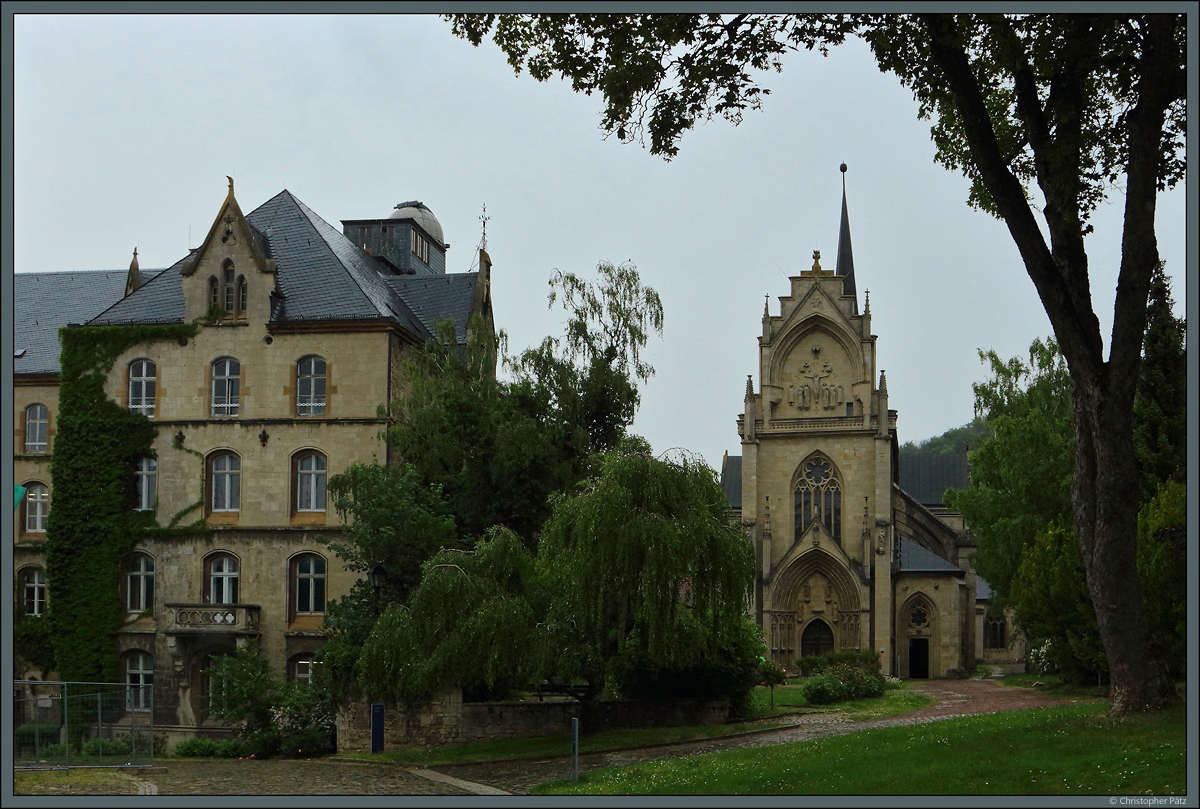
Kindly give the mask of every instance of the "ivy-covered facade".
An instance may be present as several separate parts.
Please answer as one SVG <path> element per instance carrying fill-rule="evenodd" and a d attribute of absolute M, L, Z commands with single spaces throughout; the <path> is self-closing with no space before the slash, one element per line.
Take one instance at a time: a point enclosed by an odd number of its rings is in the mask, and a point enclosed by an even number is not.
<path fill-rule="evenodd" d="M 346 568 L 326 545 L 340 530 L 325 489 L 327 479 L 353 463 L 391 460 L 382 436 L 387 406 L 403 389 L 399 363 L 409 349 L 432 338 L 438 322 L 451 320 L 463 342 L 473 315 L 491 330 L 490 259 L 481 251 L 477 273 L 445 273 L 446 244 L 437 219 L 420 202 L 401 203 L 387 218 L 352 220 L 342 231 L 326 222 L 286 190 L 243 215 L 231 184 L 201 245 L 165 270 L 140 270 L 136 254 L 128 271 L 17 275 L 14 481 L 25 488 L 15 516 L 13 556 L 18 634 L 14 677 L 152 683 L 155 726 L 174 740 L 223 731 L 208 709 L 214 694 L 206 673 L 211 659 L 256 638 L 278 676 L 307 680 L 323 643 L 326 604 L 346 593 L 364 573 Z"/>

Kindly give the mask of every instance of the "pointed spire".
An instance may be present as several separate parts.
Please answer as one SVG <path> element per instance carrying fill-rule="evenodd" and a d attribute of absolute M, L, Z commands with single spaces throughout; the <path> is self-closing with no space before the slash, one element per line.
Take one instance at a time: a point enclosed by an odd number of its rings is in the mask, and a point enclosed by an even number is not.
<path fill-rule="evenodd" d="M 129 267 L 125 289 L 125 297 L 138 289 L 142 284 L 137 256 L 137 248 L 135 247 L 133 253 L 133 257 Z"/>
<path fill-rule="evenodd" d="M 856 289 L 850 230 L 848 218 L 845 183 L 846 164 L 842 163 L 840 167 L 842 174 L 843 194 L 837 258 L 836 265 L 836 274 L 844 277 L 843 289 L 846 294 L 856 295 Z"/>
<path fill-rule="evenodd" d="M 752 375 L 747 375 L 745 398 L 749 399 L 753 397 L 753 392 Z"/>
<path fill-rule="evenodd" d="M 869 288 L 865 293 L 864 314 L 870 314 Z"/>
<path fill-rule="evenodd" d="M 764 306 L 763 319 L 765 320 L 769 318 L 769 295 L 765 295 Z"/>
<path fill-rule="evenodd" d="M 879 391 L 884 394 L 888 393 L 887 392 L 887 388 L 885 372 L 881 370 L 880 374 L 879 387 Z"/>

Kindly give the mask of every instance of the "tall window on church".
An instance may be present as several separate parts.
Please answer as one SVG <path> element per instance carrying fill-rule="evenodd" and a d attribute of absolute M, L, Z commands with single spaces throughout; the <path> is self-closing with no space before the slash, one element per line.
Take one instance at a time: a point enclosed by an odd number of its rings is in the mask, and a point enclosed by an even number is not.
<path fill-rule="evenodd" d="M 232 314 L 235 310 L 235 273 L 232 261 L 226 260 L 223 266 L 222 273 L 222 278 L 224 309 L 226 313 Z"/>
<path fill-rule="evenodd" d="M 820 524 L 827 534 L 840 544 L 842 534 L 841 530 L 842 490 L 838 474 L 831 461 L 819 454 L 809 458 L 802 466 L 794 495 L 794 521 L 797 539 L 804 534 L 814 522 Z"/>
<path fill-rule="evenodd" d="M 1006 639 L 1006 619 L 1002 616 L 988 616 L 985 622 L 984 631 L 984 648 L 989 649 L 1003 649 L 1007 647 Z"/>

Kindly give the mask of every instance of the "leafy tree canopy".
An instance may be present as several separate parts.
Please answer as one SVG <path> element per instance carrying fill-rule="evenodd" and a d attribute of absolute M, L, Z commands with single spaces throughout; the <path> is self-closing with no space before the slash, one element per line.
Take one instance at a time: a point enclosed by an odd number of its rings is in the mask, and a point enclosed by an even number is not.
<path fill-rule="evenodd" d="M 1127 573 L 1135 565 L 1137 512 L 1128 491 L 1135 486 L 1132 414 L 1151 277 L 1159 262 L 1154 222 L 1157 192 L 1183 180 L 1186 125 L 1186 17 L 1182 14 L 987 14 L 619 15 L 449 15 L 454 31 L 477 45 L 490 34 L 517 71 L 526 68 L 538 81 L 561 74 L 579 91 L 603 96 L 602 130 L 623 140 L 650 141 L 651 153 L 674 157 L 682 132 L 719 114 L 736 124 L 746 108 L 757 109 L 768 92 L 761 75 L 781 68 L 783 54 L 803 48 L 823 50 L 854 34 L 867 40 L 882 70 L 895 73 L 916 98 L 920 117 L 932 119 L 937 161 L 971 181 L 970 203 L 1004 220 L 1042 302 L 1070 372 L 1074 395 L 1076 446 L 1072 499 L 1077 533 L 1112 677 L 1114 714 L 1172 702 L 1175 689 L 1146 645 L 1146 618 L 1135 596 L 1132 607 L 1119 606 L 1130 588 Z M 1124 205 L 1123 239 L 1108 359 L 1092 303 L 1085 242 L 1090 215 L 1120 182 Z M 1035 184 L 1041 199 L 1035 205 L 1030 190 Z"/>
<path fill-rule="evenodd" d="M 713 665 L 741 665 L 753 675 L 761 650 L 736 640 L 744 634 L 744 607 L 753 578 L 753 553 L 742 535 L 729 524 L 724 497 L 711 468 L 686 458 L 670 461 L 616 451 L 607 455 L 599 474 L 583 493 L 556 495 L 553 512 L 534 554 L 508 529 L 496 528 L 470 552 L 443 551 L 426 562 L 421 583 L 406 606 L 389 607 L 365 646 L 359 669 L 361 685 L 375 696 L 419 700 L 439 688 L 457 685 L 476 695 L 498 693 L 553 674 L 587 682 L 591 699 L 602 694 L 619 666 L 664 670 Z"/>
<path fill-rule="evenodd" d="M 962 426 L 950 429 L 940 435 L 916 443 L 909 441 L 900 446 L 900 451 L 906 454 L 929 455 L 940 455 L 960 453 L 977 447 L 991 435 L 991 430 L 981 417 L 977 416 L 970 422 Z"/>

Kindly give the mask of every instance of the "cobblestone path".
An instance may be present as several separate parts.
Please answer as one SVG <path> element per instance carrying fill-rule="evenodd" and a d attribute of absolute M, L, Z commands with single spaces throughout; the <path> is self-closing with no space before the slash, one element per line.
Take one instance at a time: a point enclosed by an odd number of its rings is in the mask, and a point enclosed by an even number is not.
<path fill-rule="evenodd" d="M 854 721 L 839 713 L 796 716 L 789 727 L 739 736 L 647 748 L 580 755 L 580 772 L 614 766 L 626 766 L 646 761 L 756 746 L 775 745 L 849 733 L 872 728 L 919 724 L 961 716 L 1050 706 L 1066 702 L 1030 689 L 1006 687 L 989 680 L 931 680 L 912 687 L 914 691 L 934 697 L 937 703 L 913 713 L 887 719 Z M 439 767 L 439 771 L 463 780 L 482 784 L 514 794 L 526 794 L 531 787 L 569 774 L 566 756 L 560 758 L 447 766 Z"/>

